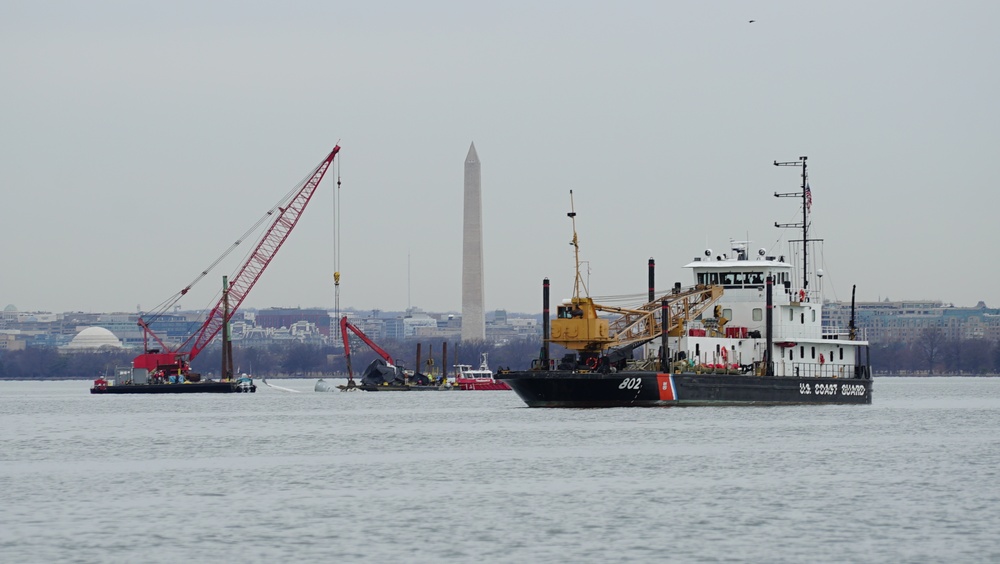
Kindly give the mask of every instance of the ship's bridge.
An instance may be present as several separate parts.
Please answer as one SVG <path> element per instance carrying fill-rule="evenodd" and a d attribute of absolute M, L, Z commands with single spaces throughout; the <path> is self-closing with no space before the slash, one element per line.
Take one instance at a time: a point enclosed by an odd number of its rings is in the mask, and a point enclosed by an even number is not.
<path fill-rule="evenodd" d="M 791 281 L 791 265 L 785 261 L 783 257 L 767 256 L 763 248 L 759 251 L 757 257 L 751 259 L 748 255 L 745 246 L 734 246 L 731 254 L 714 255 L 711 249 L 705 250 L 705 257 L 695 257 L 694 261 L 684 266 L 693 270 L 695 283 L 706 285 L 722 285 L 727 291 L 742 288 L 763 289 L 768 276 L 774 276 L 776 286 L 781 286 Z"/>

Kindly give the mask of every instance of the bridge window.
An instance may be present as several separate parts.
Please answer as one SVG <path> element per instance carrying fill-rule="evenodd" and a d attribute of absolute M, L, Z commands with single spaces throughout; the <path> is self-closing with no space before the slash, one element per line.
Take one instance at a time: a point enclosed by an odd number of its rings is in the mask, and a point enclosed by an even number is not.
<path fill-rule="evenodd" d="M 843 360 L 844 356 L 844 350 L 845 349 L 841 348 L 839 350 L 839 356 L 840 360 Z"/>
<path fill-rule="evenodd" d="M 805 358 L 804 350 L 804 346 L 800 346 L 800 358 Z"/>
<path fill-rule="evenodd" d="M 814 359 L 816 358 L 816 349 L 814 345 L 812 348 L 811 346 L 811 358 Z"/>

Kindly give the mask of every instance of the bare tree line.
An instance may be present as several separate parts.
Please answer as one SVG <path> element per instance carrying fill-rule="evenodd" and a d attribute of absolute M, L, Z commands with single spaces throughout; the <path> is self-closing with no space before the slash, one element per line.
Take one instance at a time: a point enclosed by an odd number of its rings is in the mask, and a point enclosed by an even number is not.
<path fill-rule="evenodd" d="M 871 347 L 872 367 L 876 374 L 960 374 L 973 375 L 1000 374 L 1000 341 L 991 341 L 983 339 L 948 339 L 940 328 L 933 327 L 924 330 L 912 344 L 897 342 L 880 343 Z"/>
<path fill-rule="evenodd" d="M 0 379 L 90 379 L 111 374 L 116 367 L 130 366 L 136 352 L 106 348 L 94 352 L 60 353 L 55 347 L 31 347 L 21 351 L 6 351 L 0 355 Z M 234 358 L 237 371 L 260 377 L 324 377 L 346 375 L 347 369 L 342 349 L 327 345 L 297 343 L 247 347 L 234 345 Z M 442 358 L 444 340 L 428 340 L 421 342 L 421 373 L 432 369 L 440 373 L 443 361 L 450 373 L 454 373 L 453 364 L 468 364 L 478 368 L 481 353 L 487 352 L 491 368 L 527 368 L 538 353 L 540 341 L 527 339 L 501 344 L 482 342 L 448 342 L 447 361 Z M 416 366 L 416 341 L 388 341 L 379 344 L 400 364 L 411 370 Z M 192 369 L 210 377 L 219 373 L 221 361 L 219 346 L 213 346 L 205 350 L 192 364 Z M 356 375 L 361 373 L 369 363 L 379 357 L 375 352 L 360 343 L 356 345 L 352 342 L 351 364 Z"/>
<path fill-rule="evenodd" d="M 871 348 L 871 363 L 875 374 L 897 375 L 914 374 L 962 374 L 973 375 L 1000 374 L 1000 342 L 981 339 L 948 339 L 939 328 L 928 328 L 911 344 L 893 342 L 874 344 Z M 31 347 L 20 351 L 6 351 L 0 355 L 0 379 L 89 379 L 109 375 L 116 367 L 130 366 L 135 352 L 107 349 L 86 353 L 62 354 L 52 347 Z M 248 347 L 235 346 L 234 355 L 238 371 L 261 377 L 326 377 L 346 374 L 346 363 L 341 349 L 328 345 L 295 343 Z M 421 373 L 432 369 L 440 373 L 442 361 L 452 374 L 455 364 L 479 365 L 481 352 L 488 353 L 491 368 L 527 369 L 540 350 L 540 339 L 534 338 L 500 344 L 481 342 L 448 342 L 448 360 L 442 360 L 443 339 L 421 341 Z M 416 364 L 416 340 L 379 343 L 397 362 L 412 370 Z M 194 360 L 193 369 L 206 375 L 218 374 L 220 364 L 219 347 L 211 347 Z M 352 345 L 352 368 L 358 374 L 379 355 L 362 344 Z"/>

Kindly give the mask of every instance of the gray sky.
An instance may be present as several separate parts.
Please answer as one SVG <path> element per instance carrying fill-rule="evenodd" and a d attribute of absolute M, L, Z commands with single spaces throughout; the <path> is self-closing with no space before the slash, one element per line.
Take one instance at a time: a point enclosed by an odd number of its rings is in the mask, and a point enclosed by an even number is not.
<path fill-rule="evenodd" d="M 783 253 L 791 234 L 772 226 L 799 218 L 796 202 L 771 195 L 798 188 L 797 170 L 770 165 L 808 155 L 813 196 L 812 235 L 824 238 L 827 297 L 848 299 L 854 283 L 860 299 L 939 299 L 968 307 L 981 300 L 998 307 L 997 214 L 1000 207 L 992 168 L 1000 151 L 999 3 L 993 2 L 502 2 L 170 2 L 0 1 L 0 210 L 0 307 L 12 302 L 22 310 L 132 311 L 153 306 L 186 285 L 341 140 L 341 307 L 403 309 L 410 303 L 428 310 L 460 310 L 463 160 L 473 140 L 482 162 L 486 308 L 538 312 L 542 277 L 551 277 L 554 297 L 569 297 L 573 282 L 568 190 L 574 190 L 582 259 L 589 261 L 591 294 L 643 293 L 647 258 L 657 260 L 660 287 L 691 279 L 682 266 L 708 246 L 721 251 L 732 237 Z M 244 306 L 333 306 L 333 203 L 329 178 Z M 206 306 L 232 262 L 180 303 L 189 310 Z"/>

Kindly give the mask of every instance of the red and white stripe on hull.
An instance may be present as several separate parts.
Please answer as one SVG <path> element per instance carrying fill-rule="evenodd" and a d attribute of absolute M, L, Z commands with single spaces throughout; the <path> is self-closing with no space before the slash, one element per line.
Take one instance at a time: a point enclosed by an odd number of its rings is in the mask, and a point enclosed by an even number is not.
<path fill-rule="evenodd" d="M 657 386 L 659 393 L 659 399 L 662 401 L 673 401 L 678 400 L 672 374 L 667 374 L 659 373 L 656 375 L 657 381 Z"/>

